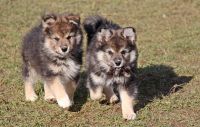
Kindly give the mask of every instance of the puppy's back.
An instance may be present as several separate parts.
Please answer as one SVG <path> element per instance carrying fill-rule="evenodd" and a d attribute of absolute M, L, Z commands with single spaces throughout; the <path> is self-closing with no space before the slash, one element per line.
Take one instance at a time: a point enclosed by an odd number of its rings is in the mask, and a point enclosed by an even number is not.
<path fill-rule="evenodd" d="M 24 60 L 27 61 L 36 60 L 34 59 L 39 57 L 37 56 L 39 51 L 39 48 L 41 48 L 42 41 L 44 41 L 42 33 L 42 26 L 40 23 L 40 25 L 33 28 L 32 28 L 31 32 L 30 30 L 23 39 L 22 51 L 22 55 Z"/>

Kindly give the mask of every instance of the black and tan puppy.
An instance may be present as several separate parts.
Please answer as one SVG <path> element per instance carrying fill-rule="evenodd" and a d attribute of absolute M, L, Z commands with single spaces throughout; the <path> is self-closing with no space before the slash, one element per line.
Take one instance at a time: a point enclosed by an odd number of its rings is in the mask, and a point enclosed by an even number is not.
<path fill-rule="evenodd" d="M 88 74 L 87 81 L 87 86 L 89 89 L 91 98 L 94 100 L 98 100 L 102 98 L 102 93 L 104 92 L 109 103 L 112 103 L 118 100 L 118 98 L 113 91 L 113 86 L 118 88 L 122 105 L 122 112 L 125 119 L 131 120 L 137 117 L 134 112 L 133 107 L 134 106 L 133 101 L 136 97 L 137 91 L 137 86 L 135 80 L 135 73 L 137 66 L 137 61 L 138 53 L 135 42 L 136 42 L 136 33 L 134 28 L 130 27 L 122 28 L 118 25 L 111 22 L 102 17 L 95 15 L 97 16 L 92 16 L 88 18 L 84 21 L 84 27 L 87 33 L 88 39 L 88 44 L 86 58 L 86 66 Z"/>
<path fill-rule="evenodd" d="M 22 71 L 23 79 L 25 86 L 25 92 L 26 100 L 35 101 L 37 98 L 33 85 L 37 80 L 37 75 L 41 76 L 44 84 L 45 96 L 45 100 L 49 101 L 53 101 L 57 100 L 60 107 L 64 108 L 68 107 L 73 104 L 73 97 L 77 84 L 81 67 L 82 61 L 82 48 L 81 50 L 83 36 L 82 35 L 82 31 L 79 25 L 80 23 L 80 16 L 66 13 L 62 14 L 49 14 L 42 16 L 42 21 L 40 25 L 34 28 L 24 37 L 22 50 L 23 62 L 23 66 Z"/>

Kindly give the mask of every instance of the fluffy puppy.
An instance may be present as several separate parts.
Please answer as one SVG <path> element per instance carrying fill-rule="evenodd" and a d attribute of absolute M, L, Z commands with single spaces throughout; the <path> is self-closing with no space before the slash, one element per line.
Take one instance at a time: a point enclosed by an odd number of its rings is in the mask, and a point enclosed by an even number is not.
<path fill-rule="evenodd" d="M 22 52 L 23 62 L 22 73 L 23 79 L 25 86 L 25 92 L 26 100 L 35 101 L 37 98 L 33 85 L 37 80 L 37 75 L 41 76 L 44 84 L 45 96 L 46 101 L 57 101 L 59 106 L 63 108 L 67 108 L 73 104 L 73 97 L 77 84 L 79 77 L 81 67 L 82 63 L 82 48 L 81 50 L 83 36 L 82 31 L 80 27 L 80 17 L 77 15 L 66 13 L 61 14 L 51 14 L 43 15 L 42 18 L 41 24 L 35 27 L 24 37 L 23 41 Z"/>
<path fill-rule="evenodd" d="M 137 117 L 134 112 L 133 107 L 134 106 L 133 101 L 136 97 L 137 91 L 137 86 L 135 80 L 135 73 L 137 66 L 138 51 L 136 47 L 136 33 L 134 28 L 132 27 L 121 28 L 120 26 L 97 15 L 87 18 L 84 22 L 84 27 L 87 33 L 88 40 L 88 44 L 86 58 L 87 80 L 87 86 L 90 92 L 90 97 L 94 100 L 100 100 L 104 91 L 108 102 L 112 103 L 118 100 L 118 98 L 113 91 L 113 87 L 117 87 L 120 95 L 123 117 L 126 119 L 131 120 Z"/>

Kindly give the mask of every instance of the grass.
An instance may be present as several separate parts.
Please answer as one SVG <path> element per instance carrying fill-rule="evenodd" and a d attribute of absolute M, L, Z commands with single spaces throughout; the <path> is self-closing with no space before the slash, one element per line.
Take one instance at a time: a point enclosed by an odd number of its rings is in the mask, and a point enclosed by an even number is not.
<path fill-rule="evenodd" d="M 32 1 L 20 0 L 1 0 L 0 3 L 0 68 L 0 126 L 93 126 L 200 126 L 200 70 L 200 26 L 199 22 L 200 16 L 200 0 L 176 0 L 172 1 L 160 0 L 145 0 L 141 1 L 123 0 L 125 1 L 117 0 L 113 1 L 95 0 L 56 0 L 42 1 L 36 0 Z M 138 69 L 137 79 L 139 84 L 139 94 L 136 103 L 135 110 L 137 114 L 137 118 L 132 121 L 125 121 L 122 116 L 120 103 L 112 105 L 108 105 L 104 98 L 100 101 L 92 101 L 89 96 L 88 91 L 85 87 L 85 68 L 82 69 L 81 82 L 75 94 L 75 105 L 69 110 L 60 108 L 57 104 L 51 104 L 44 101 L 44 91 L 42 83 L 39 81 L 35 86 L 36 93 L 40 96 L 36 102 L 31 102 L 25 101 L 24 90 L 24 86 L 22 82 L 21 73 L 22 59 L 20 54 L 21 50 L 22 38 L 29 30 L 40 22 L 41 15 L 47 12 L 54 12 L 58 13 L 65 12 L 78 13 L 81 17 L 81 21 L 93 14 L 98 14 L 107 18 L 119 24 L 123 27 L 131 26 L 136 28 L 138 39 L 137 43 L 139 52 Z M 83 42 L 86 43 L 86 37 Z"/>

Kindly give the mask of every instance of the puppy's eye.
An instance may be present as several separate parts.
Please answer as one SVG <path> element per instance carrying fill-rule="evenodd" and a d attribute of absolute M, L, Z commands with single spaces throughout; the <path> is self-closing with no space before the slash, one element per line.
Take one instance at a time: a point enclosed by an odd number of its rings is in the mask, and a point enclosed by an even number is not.
<path fill-rule="evenodd" d="M 59 41 L 59 38 L 57 37 L 53 39 L 57 40 L 55 41 Z"/>
<path fill-rule="evenodd" d="M 114 53 L 112 51 L 108 51 L 108 54 L 111 55 Z"/>
<path fill-rule="evenodd" d="M 124 50 L 122 51 L 121 52 L 122 55 L 126 54 L 126 51 Z"/>
<path fill-rule="evenodd" d="M 71 36 L 68 36 L 67 39 L 70 40 L 71 38 Z"/>

